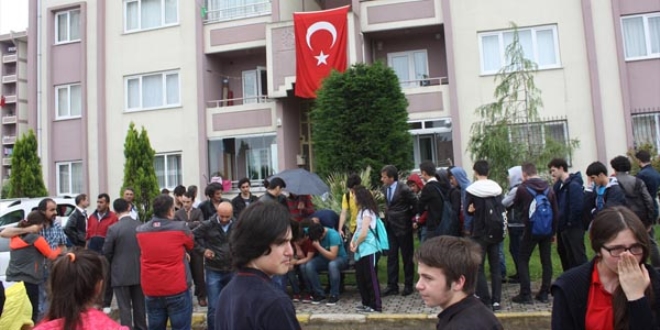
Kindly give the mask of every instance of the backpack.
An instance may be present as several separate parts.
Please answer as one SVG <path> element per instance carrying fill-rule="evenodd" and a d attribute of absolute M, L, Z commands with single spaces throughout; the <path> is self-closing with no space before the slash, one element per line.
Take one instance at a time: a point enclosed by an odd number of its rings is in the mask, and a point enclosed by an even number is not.
<path fill-rule="evenodd" d="M 506 210 L 501 202 L 501 196 L 496 196 L 492 197 L 484 198 L 485 211 L 484 212 L 484 231 L 481 239 L 490 244 L 496 244 L 503 241 L 507 232 L 507 219 Z"/>
<path fill-rule="evenodd" d="M 368 228 L 375 237 L 378 246 L 378 250 L 384 253 L 389 249 L 389 243 L 385 226 L 383 222 L 380 217 L 376 217 L 376 228 L 375 230 L 370 227 Z"/>
<path fill-rule="evenodd" d="M 642 193 L 641 179 L 636 178 L 634 189 L 632 193 L 630 193 L 625 189 L 623 185 L 619 185 L 623 191 L 625 195 L 626 206 L 637 215 L 642 222 L 646 225 L 651 221 L 648 220 L 653 218 L 652 214 L 653 210 L 647 210 L 644 200 L 642 196 L 643 192 Z"/>
<path fill-rule="evenodd" d="M 435 231 L 438 236 L 443 235 L 460 236 L 460 226 L 458 219 L 454 213 L 451 202 L 445 195 L 438 186 L 434 186 L 439 193 L 443 201 L 443 209 L 440 222 L 437 227 Z"/>
<path fill-rule="evenodd" d="M 529 208 L 529 219 L 531 226 L 531 233 L 533 236 L 542 237 L 552 236 L 553 232 L 553 218 L 554 218 L 552 206 L 548 198 L 550 187 L 546 188 L 542 193 L 538 193 L 529 187 L 525 187 L 533 198 Z"/>

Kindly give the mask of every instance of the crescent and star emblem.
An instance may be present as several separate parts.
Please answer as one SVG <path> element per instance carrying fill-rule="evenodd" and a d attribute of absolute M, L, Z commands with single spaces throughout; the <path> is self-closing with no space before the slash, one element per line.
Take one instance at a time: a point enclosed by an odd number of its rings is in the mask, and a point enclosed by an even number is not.
<path fill-rule="evenodd" d="M 325 30 L 329 32 L 332 36 L 332 42 L 330 48 L 334 47 L 337 37 L 337 32 L 335 27 L 330 23 L 326 21 L 320 21 L 311 25 L 308 29 L 306 35 L 306 41 L 309 49 L 313 51 L 313 48 L 310 41 L 313 34 L 319 31 Z M 327 59 L 329 55 L 323 53 L 321 49 L 319 56 L 314 56 L 317 60 L 317 66 L 323 64 L 327 65 Z"/>

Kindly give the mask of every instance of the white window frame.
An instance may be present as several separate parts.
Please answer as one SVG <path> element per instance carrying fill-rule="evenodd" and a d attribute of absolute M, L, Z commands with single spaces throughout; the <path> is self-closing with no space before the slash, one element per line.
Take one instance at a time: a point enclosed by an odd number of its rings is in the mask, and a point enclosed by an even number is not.
<path fill-rule="evenodd" d="M 169 152 L 167 153 L 159 153 L 154 156 L 154 166 L 155 168 L 156 158 L 163 157 L 164 171 L 164 176 L 165 186 L 158 187 L 159 189 L 168 188 L 170 190 L 183 183 L 183 159 L 182 152 Z M 176 182 L 172 183 L 168 182 L 168 156 L 179 156 L 180 162 L 180 166 L 179 171 L 181 172 L 176 175 L 181 177 L 181 182 Z"/>
<path fill-rule="evenodd" d="M 389 53 L 387 55 L 388 62 L 388 66 L 393 69 L 392 61 L 394 57 L 407 56 L 408 60 L 409 78 L 412 77 L 416 79 L 410 79 L 406 81 L 400 81 L 401 88 L 410 88 L 428 85 L 428 80 L 424 80 L 429 78 L 429 70 L 428 49 L 416 49 L 418 50 L 413 50 L 401 52 Z M 423 53 L 426 59 L 425 67 L 427 71 L 423 74 L 427 77 L 420 79 L 415 76 L 416 71 L 415 62 L 415 53 Z"/>
<path fill-rule="evenodd" d="M 648 22 L 649 18 L 656 18 L 660 17 L 660 12 L 656 12 L 650 13 L 643 14 L 622 16 L 620 19 L 621 27 L 621 33 L 623 41 L 622 45 L 623 49 L 624 56 L 626 61 L 632 61 L 650 59 L 656 58 L 660 58 L 660 52 L 656 53 L 651 53 L 651 45 L 650 28 Z M 644 56 L 640 56 L 628 57 L 627 52 L 625 48 L 625 42 L 624 21 L 627 19 L 631 19 L 638 18 L 641 17 L 643 21 L 645 43 L 646 45 L 646 50 L 647 54 Z"/>
<path fill-rule="evenodd" d="M 80 25 L 78 30 L 79 34 L 76 39 L 72 39 L 71 34 L 71 13 L 77 11 L 80 18 L 81 10 L 78 8 L 64 11 L 56 12 L 55 15 L 54 26 L 55 24 L 54 32 L 55 30 L 55 44 L 57 45 L 78 42 L 82 39 L 80 35 L 82 33 Z M 59 21 L 62 17 L 66 17 L 67 23 L 67 36 L 65 40 L 59 40 Z"/>
<path fill-rule="evenodd" d="M 161 0 L 161 25 L 156 26 L 147 28 L 142 28 L 142 0 L 124 0 L 123 3 L 124 33 L 131 33 L 136 32 L 153 30 L 168 27 L 175 26 L 179 24 L 180 15 L 179 14 L 179 0 L 175 0 L 176 2 L 176 18 L 174 22 L 168 23 L 165 22 L 166 17 L 166 13 L 165 4 L 166 0 Z M 138 8 L 137 21 L 137 28 L 129 30 L 128 25 L 128 5 L 131 3 L 137 3 Z"/>
<path fill-rule="evenodd" d="M 561 61 L 559 48 L 558 31 L 557 24 L 548 25 L 518 28 L 518 32 L 527 31 L 531 31 L 532 45 L 533 53 L 530 59 L 538 65 L 538 70 L 544 70 L 560 68 L 561 66 Z M 480 64 L 480 69 L 481 75 L 490 75 L 497 74 L 506 64 L 506 54 L 505 56 L 506 46 L 504 43 L 504 34 L 513 32 L 513 29 L 512 29 L 478 33 L 478 40 Z M 538 31 L 544 31 L 546 30 L 551 30 L 553 34 L 554 48 L 556 63 L 549 65 L 542 65 L 538 63 L 539 53 L 536 35 Z M 483 38 L 491 36 L 498 36 L 500 62 L 501 66 L 496 70 L 486 70 L 483 54 Z"/>
<path fill-rule="evenodd" d="M 124 84 L 125 112 L 133 112 L 164 109 L 181 107 L 181 76 L 179 70 L 169 70 L 171 71 L 156 72 L 124 77 Z M 162 101 L 161 105 L 152 107 L 143 107 L 143 85 L 142 81 L 144 77 L 155 75 L 161 75 L 162 92 Z M 167 85 L 167 76 L 177 74 L 177 81 L 178 99 L 176 103 L 168 104 Z M 139 84 L 138 96 L 139 102 L 139 106 L 134 108 L 130 108 L 129 99 L 129 81 L 133 80 L 137 79 Z"/>
<path fill-rule="evenodd" d="M 81 86 L 78 82 L 77 84 L 73 84 L 57 86 L 55 88 L 55 110 L 56 120 L 68 119 L 77 118 L 81 118 L 83 110 L 82 97 L 82 90 Z M 80 114 L 74 115 L 71 114 L 72 109 L 71 106 L 72 95 L 71 90 L 74 87 L 80 87 Z M 66 88 L 68 97 L 68 108 L 65 115 L 60 115 L 59 91 Z"/>
<path fill-rule="evenodd" d="M 262 80 L 262 73 L 266 72 L 266 68 L 262 66 L 258 66 L 256 69 L 250 70 L 246 70 L 242 71 L 242 82 L 243 96 L 242 94 L 243 104 L 261 103 L 264 102 L 264 96 L 262 90 L 262 84 L 264 83 Z M 256 95 L 251 95 L 247 96 L 245 92 L 246 90 L 246 76 L 251 74 L 255 75 L 255 85 L 253 86 L 256 92 Z"/>
<path fill-rule="evenodd" d="M 419 128 L 409 128 L 408 131 L 415 140 L 418 139 L 420 135 L 433 135 L 441 133 L 452 133 L 453 127 L 452 122 L 450 118 L 444 117 L 446 118 L 438 118 L 419 120 L 412 120 L 407 122 L 409 126 L 415 124 L 419 124 Z M 419 146 L 414 140 L 413 143 L 413 161 L 415 166 L 419 166 L 420 163 L 427 160 L 421 158 Z M 437 141 L 433 140 L 430 143 L 435 147 L 431 149 L 435 159 L 430 160 L 437 164 L 441 162 L 437 153 Z M 445 127 L 432 127 L 430 124 L 434 122 L 444 122 Z M 420 171 L 416 167 L 413 171 Z M 452 146 L 453 144 L 453 136 L 452 138 Z M 414 146 L 417 144 L 417 148 Z"/>
<path fill-rule="evenodd" d="M 57 162 L 55 167 L 56 173 L 56 187 L 58 196 L 67 195 L 76 195 L 83 192 L 76 191 L 72 191 L 74 180 L 72 173 L 72 168 L 73 164 L 80 164 L 81 168 L 81 175 L 83 174 L 82 167 L 82 161 L 70 161 L 68 162 Z M 62 184 L 60 174 L 60 166 L 68 166 L 69 178 L 68 183 L 69 187 L 69 191 L 62 191 Z M 80 181 L 80 187 L 83 187 L 84 178 L 81 176 Z"/>

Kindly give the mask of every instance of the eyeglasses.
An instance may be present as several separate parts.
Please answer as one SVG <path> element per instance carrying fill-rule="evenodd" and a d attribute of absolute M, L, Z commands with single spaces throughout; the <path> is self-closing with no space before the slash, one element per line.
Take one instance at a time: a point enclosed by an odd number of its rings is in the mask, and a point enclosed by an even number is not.
<path fill-rule="evenodd" d="M 611 256 L 615 257 L 619 257 L 620 255 L 626 251 L 627 251 L 634 255 L 640 255 L 644 253 L 644 246 L 640 244 L 634 244 L 628 247 L 622 246 L 607 247 L 603 245 L 602 248 L 609 252 Z"/>

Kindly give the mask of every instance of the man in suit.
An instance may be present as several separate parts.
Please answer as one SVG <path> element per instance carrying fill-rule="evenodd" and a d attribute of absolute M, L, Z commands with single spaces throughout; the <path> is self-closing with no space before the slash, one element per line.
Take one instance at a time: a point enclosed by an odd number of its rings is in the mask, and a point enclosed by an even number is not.
<path fill-rule="evenodd" d="M 86 243 L 86 239 L 87 216 L 86 209 L 89 205 L 89 200 L 86 194 L 80 194 L 75 197 L 76 208 L 69 217 L 64 229 L 64 232 L 73 246 L 85 247 Z"/>
<path fill-rule="evenodd" d="M 202 253 L 195 250 L 191 252 L 190 266 L 195 286 L 194 293 L 198 300 L 199 305 L 203 307 L 207 306 L 207 296 L 204 271 L 204 261 Z M 193 207 L 195 197 L 191 191 L 186 191 L 181 199 L 182 203 L 182 208 L 175 212 L 175 220 L 186 222 L 191 231 L 193 230 L 204 221 L 204 217 L 202 211 Z"/>
<path fill-rule="evenodd" d="M 398 171 L 396 167 L 392 165 L 386 165 L 381 171 L 381 180 L 383 184 L 383 194 L 386 198 L 385 222 L 390 246 L 387 263 L 388 281 L 387 288 L 383 295 L 386 296 L 399 294 L 398 288 L 399 272 L 399 250 L 401 250 L 401 255 L 403 260 L 404 274 L 404 289 L 401 295 L 406 296 L 413 293 L 413 278 L 414 274 L 413 255 L 414 250 L 412 216 L 417 213 L 417 199 L 414 193 L 404 184 L 398 182 Z"/>
<path fill-rule="evenodd" d="M 119 219 L 117 223 L 109 227 L 103 247 L 103 253 L 110 263 L 111 283 L 116 296 L 120 314 L 120 321 L 122 325 L 135 329 L 147 329 L 145 311 L 145 300 L 140 281 L 140 258 L 141 254 L 136 235 L 136 229 L 141 223 L 132 219 L 129 203 L 124 199 L 120 198 L 113 201 L 113 207 Z"/>

